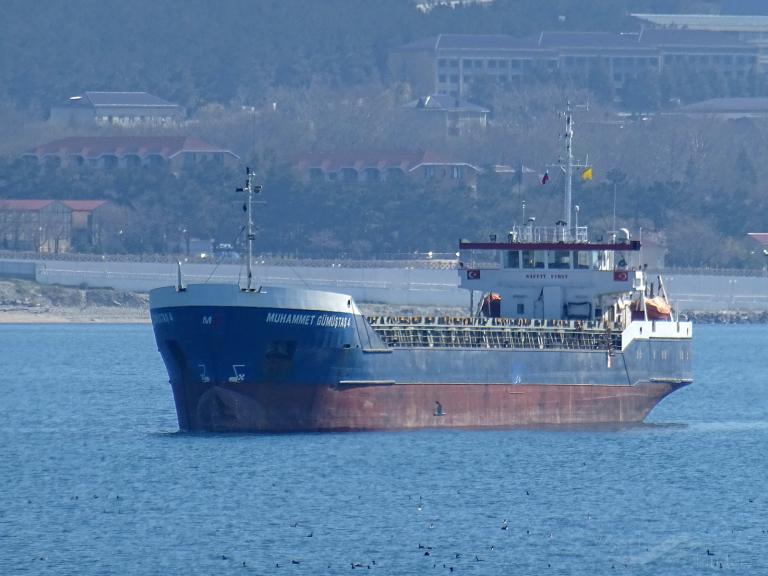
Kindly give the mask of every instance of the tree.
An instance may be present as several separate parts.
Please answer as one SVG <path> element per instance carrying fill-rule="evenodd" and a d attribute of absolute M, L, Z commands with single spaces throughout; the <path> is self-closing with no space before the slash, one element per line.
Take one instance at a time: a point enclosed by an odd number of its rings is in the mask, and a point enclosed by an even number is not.
<path fill-rule="evenodd" d="M 742 145 L 739 151 L 736 161 L 736 166 L 740 183 L 753 186 L 757 183 L 757 173 L 755 165 L 746 148 Z"/>
<path fill-rule="evenodd" d="M 661 97 L 658 73 L 651 71 L 640 72 L 637 76 L 628 78 L 624 84 L 622 100 L 626 108 L 635 112 L 649 112 L 657 110 L 659 107 Z"/>
<path fill-rule="evenodd" d="M 475 103 L 479 104 L 492 110 L 495 99 L 499 91 L 499 86 L 496 80 L 489 76 L 482 75 L 474 77 L 468 87 L 468 99 Z"/>
<path fill-rule="evenodd" d="M 587 81 L 587 86 L 590 91 L 600 103 L 605 104 L 612 102 L 615 96 L 615 92 L 613 82 L 610 73 L 609 67 L 605 59 L 601 58 L 597 63 L 593 64 L 590 68 Z"/>

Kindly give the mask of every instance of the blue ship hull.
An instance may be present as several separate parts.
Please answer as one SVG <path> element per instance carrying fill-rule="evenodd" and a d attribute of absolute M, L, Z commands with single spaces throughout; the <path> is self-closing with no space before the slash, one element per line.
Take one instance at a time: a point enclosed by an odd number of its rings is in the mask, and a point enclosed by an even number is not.
<path fill-rule="evenodd" d="M 273 289 L 260 293 L 218 294 L 224 286 L 199 294 L 174 293 L 173 288 L 152 292 L 151 312 L 157 343 L 169 373 L 181 430 L 262 431 L 381 429 L 448 426 L 491 427 L 640 422 L 665 395 L 691 381 L 690 338 L 662 337 L 634 340 L 622 350 L 591 350 L 388 346 L 347 296 L 319 292 Z"/>

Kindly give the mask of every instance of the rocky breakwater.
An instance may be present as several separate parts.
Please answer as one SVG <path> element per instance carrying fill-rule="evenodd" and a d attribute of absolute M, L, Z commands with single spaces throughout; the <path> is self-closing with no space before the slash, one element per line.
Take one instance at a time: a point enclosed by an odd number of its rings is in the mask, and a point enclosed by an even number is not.
<path fill-rule="evenodd" d="M 148 294 L 97 288 L 81 288 L 39 284 L 31 281 L 15 280 L 0 280 L 0 323 L 73 322 L 148 322 Z"/>
<path fill-rule="evenodd" d="M 750 311 L 728 310 L 720 311 L 691 311 L 683 313 L 688 319 L 700 324 L 761 324 L 768 323 L 768 311 Z"/>

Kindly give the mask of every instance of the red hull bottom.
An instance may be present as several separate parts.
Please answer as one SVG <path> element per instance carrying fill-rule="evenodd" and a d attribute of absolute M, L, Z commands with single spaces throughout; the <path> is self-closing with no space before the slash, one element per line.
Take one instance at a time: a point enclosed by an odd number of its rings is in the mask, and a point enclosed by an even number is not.
<path fill-rule="evenodd" d="M 681 386 L 668 383 L 643 383 L 632 386 L 564 385 L 447 385 L 425 384 L 372 386 L 340 390 L 327 387 L 292 386 L 260 386 L 255 389 L 246 385 L 214 386 L 187 404 L 186 418 L 178 417 L 188 431 L 244 432 L 253 431 L 373 430 L 455 427 L 473 428 L 488 427 L 528 427 L 562 425 L 591 425 L 640 423 L 660 400 Z"/>

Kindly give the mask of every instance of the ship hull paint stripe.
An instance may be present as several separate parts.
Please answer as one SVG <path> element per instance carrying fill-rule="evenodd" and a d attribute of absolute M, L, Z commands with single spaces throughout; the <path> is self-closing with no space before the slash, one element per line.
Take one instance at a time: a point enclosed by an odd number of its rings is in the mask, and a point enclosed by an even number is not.
<path fill-rule="evenodd" d="M 443 427 L 500 428 L 564 425 L 638 424 L 660 400 L 680 386 L 666 383 L 645 383 L 637 386 L 614 386 L 484 385 L 424 384 L 336 389 L 305 386 L 290 388 L 274 385 L 261 386 L 255 389 L 246 385 L 213 386 L 200 395 L 183 420 L 187 431 L 231 432 L 398 429 Z"/>

